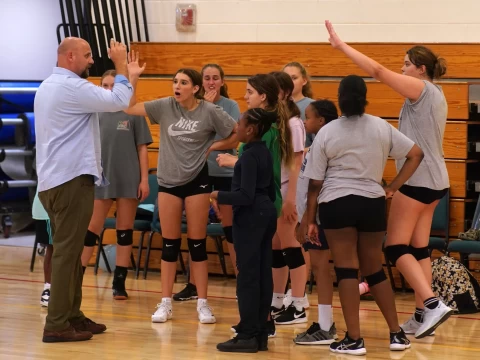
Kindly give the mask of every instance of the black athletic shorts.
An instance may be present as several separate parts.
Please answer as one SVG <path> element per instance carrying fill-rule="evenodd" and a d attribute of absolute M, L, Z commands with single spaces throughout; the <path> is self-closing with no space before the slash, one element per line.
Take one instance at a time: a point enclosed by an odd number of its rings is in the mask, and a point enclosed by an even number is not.
<path fill-rule="evenodd" d="M 159 194 L 161 192 L 170 194 L 179 198 L 184 199 L 191 196 L 202 194 L 211 194 L 211 188 L 210 181 L 208 173 L 208 165 L 206 161 L 204 166 L 198 175 L 190 182 L 184 185 L 169 188 L 165 187 L 159 185 L 158 190 Z"/>
<path fill-rule="evenodd" d="M 385 197 L 371 198 L 355 195 L 349 195 L 334 200 L 327 203 L 320 203 L 318 208 L 320 221 L 324 229 L 340 229 L 350 227 L 354 227 L 360 232 L 381 232 L 386 231 L 386 201 Z"/>
<path fill-rule="evenodd" d="M 311 250 L 329 250 L 329 248 L 325 234 L 322 226 L 321 225 L 317 225 L 318 229 L 320 246 L 316 244 L 312 243 L 308 241 L 306 242 L 302 245 L 304 250 L 306 251 Z"/>
<path fill-rule="evenodd" d="M 209 178 L 212 191 L 231 191 L 232 177 L 226 177 L 210 176 Z"/>
<path fill-rule="evenodd" d="M 52 245 L 53 243 L 51 233 L 50 223 L 49 220 L 35 220 L 35 232 L 36 240 L 39 244 L 46 245 Z"/>
<path fill-rule="evenodd" d="M 425 204 L 430 204 L 437 200 L 441 199 L 445 196 L 448 191 L 448 188 L 441 190 L 434 190 L 429 188 L 423 187 L 419 187 L 404 185 L 398 190 L 403 194 L 413 199 Z"/>

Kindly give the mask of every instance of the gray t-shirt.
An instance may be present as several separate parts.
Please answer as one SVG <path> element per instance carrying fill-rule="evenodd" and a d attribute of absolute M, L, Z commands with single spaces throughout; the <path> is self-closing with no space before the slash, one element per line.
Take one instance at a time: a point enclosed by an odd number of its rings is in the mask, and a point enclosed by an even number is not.
<path fill-rule="evenodd" d="M 152 124 L 160 124 L 160 138 L 157 175 L 159 185 L 169 188 L 184 185 L 192 181 L 200 172 L 205 164 L 207 151 L 213 142 L 216 134 L 223 138 L 228 137 L 232 132 L 236 124 L 235 120 L 217 105 L 201 100 L 196 108 L 192 111 L 188 111 L 180 106 L 173 96 L 161 99 L 145 102 L 145 108 Z"/>
<path fill-rule="evenodd" d="M 448 106 L 441 87 L 428 81 L 424 81 L 425 86 L 418 100 L 414 104 L 407 98 L 400 113 L 399 122 L 399 131 L 415 142 L 424 151 L 424 158 L 414 174 L 405 184 L 411 186 L 424 187 L 436 190 L 442 190 L 449 187 L 449 178 L 444 158 L 443 147 L 443 140 L 447 117 Z M 403 165 L 406 159 L 402 159 L 396 162 L 397 172 Z"/>
<path fill-rule="evenodd" d="M 152 137 L 147 123 L 145 117 L 141 116 L 128 115 L 122 111 L 112 113 L 99 113 L 99 121 L 101 144 L 101 156 L 103 169 L 105 176 L 110 184 L 105 187 L 95 187 L 95 199 L 128 198 L 137 198 L 139 185 L 141 177 L 137 146 L 144 144 L 148 145 L 152 143 Z"/>
<path fill-rule="evenodd" d="M 317 199 L 318 203 L 327 202 L 349 195 L 356 195 L 371 198 L 375 198 L 385 196 L 385 192 L 381 184 L 382 177 L 388 156 L 397 160 L 405 157 L 413 146 L 414 142 L 401 133 L 391 125 L 381 118 L 366 114 L 363 116 L 341 117 L 323 126 L 316 136 L 310 149 L 311 157 L 307 163 L 304 176 L 317 180 L 324 180 L 323 187 Z"/>
<path fill-rule="evenodd" d="M 315 101 L 316 100 L 306 97 L 302 99 L 295 103 L 297 105 L 299 109 L 301 114 L 300 116 L 303 121 L 307 120 L 306 119 L 305 114 L 305 110 L 307 106 L 311 103 Z M 305 147 L 309 147 L 312 144 L 316 134 L 306 133 Z"/>
<path fill-rule="evenodd" d="M 225 153 L 236 155 L 236 149 L 232 149 L 230 150 L 214 151 L 209 154 L 208 161 L 208 168 L 210 176 L 219 177 L 233 177 L 233 168 L 223 167 L 219 166 L 216 160 L 218 154 Z M 236 101 L 221 96 L 219 100 L 214 104 L 219 106 L 235 120 L 238 121 L 240 117 L 240 110 L 238 105 Z M 217 141 L 223 138 L 217 134 L 214 140 Z"/>
<path fill-rule="evenodd" d="M 306 211 L 309 179 L 309 178 L 304 175 L 304 172 L 307 164 L 311 157 L 311 147 L 310 147 L 304 159 L 300 170 L 299 177 L 297 182 L 296 203 L 297 212 L 298 216 L 298 220 L 300 223 Z"/>

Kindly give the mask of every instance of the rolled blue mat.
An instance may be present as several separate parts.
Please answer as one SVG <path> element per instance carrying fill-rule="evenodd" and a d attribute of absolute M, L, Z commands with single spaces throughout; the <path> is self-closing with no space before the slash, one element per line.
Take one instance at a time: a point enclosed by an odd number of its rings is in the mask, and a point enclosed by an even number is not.
<path fill-rule="evenodd" d="M 10 188 L 4 193 L 0 193 L 0 202 L 4 201 L 5 202 L 9 202 L 27 200 L 29 199 L 29 191 L 27 187 L 23 188 Z M 0 169 L 0 182 L 3 182 L 3 180 L 13 180 L 10 178 Z"/>
<path fill-rule="evenodd" d="M 42 82 L 27 82 L 23 81 L 21 82 L 0 82 L 0 113 L 10 113 L 29 112 L 33 112 L 33 108 L 35 93 L 26 89 L 31 88 L 38 88 Z"/>
<path fill-rule="evenodd" d="M 28 119 L 28 131 L 24 134 L 23 126 L 17 126 L 15 130 L 17 134 L 15 135 L 16 141 L 15 143 L 17 146 L 34 145 L 36 140 L 35 131 L 35 127 L 34 114 L 35 113 L 31 112 L 20 114 L 17 118 Z M 20 140 L 24 138 L 26 142 Z M 25 137 L 26 135 L 26 140 Z"/>
<path fill-rule="evenodd" d="M 6 125 L 1 128 L 0 133 L 0 145 L 14 145 L 15 143 L 15 130 L 16 126 L 12 125 Z M 21 114 L 16 113 L 8 114 L 4 114 L 0 113 L 0 118 L 9 119 L 13 118 L 17 118 Z"/>

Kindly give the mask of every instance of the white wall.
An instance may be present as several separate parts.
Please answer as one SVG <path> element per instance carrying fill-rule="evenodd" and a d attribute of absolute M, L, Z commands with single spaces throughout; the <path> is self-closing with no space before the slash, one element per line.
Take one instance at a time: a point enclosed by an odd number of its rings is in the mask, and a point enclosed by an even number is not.
<path fill-rule="evenodd" d="M 61 21 L 60 9 L 58 0 L 0 0 L 0 80 L 42 80 L 49 76 L 56 63 L 56 53 L 58 44 L 56 34 L 56 27 Z"/>
<path fill-rule="evenodd" d="M 355 42 L 480 42 L 480 0 L 235 0 L 198 0 L 194 1 L 146 0 L 147 20 L 149 25 L 150 41 L 165 42 L 317 42 L 325 42 L 329 39 L 323 25 L 325 19 L 331 20 L 336 26 L 337 33 L 346 41 Z M 194 3 L 197 7 L 197 31 L 193 33 L 178 33 L 175 28 L 175 7 L 177 3 Z"/>

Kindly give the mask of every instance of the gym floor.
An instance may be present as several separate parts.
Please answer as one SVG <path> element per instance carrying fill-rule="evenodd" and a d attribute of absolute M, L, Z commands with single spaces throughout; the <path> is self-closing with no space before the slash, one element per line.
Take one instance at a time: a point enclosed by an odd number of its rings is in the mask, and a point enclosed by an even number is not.
<path fill-rule="evenodd" d="M 195 301 L 173 304 L 173 319 L 163 324 L 151 324 L 151 315 L 161 298 L 159 273 L 150 272 L 147 280 L 133 278 L 130 271 L 126 284 L 130 299 L 126 301 L 113 301 L 111 289 L 112 275 L 101 271 L 95 276 L 91 267 L 87 269 L 84 280 L 82 308 L 85 314 L 93 320 L 107 325 L 107 332 L 85 342 L 46 344 L 42 342 L 42 332 L 47 310 L 40 306 L 40 296 L 43 289 L 43 257 L 37 256 L 34 273 L 29 272 L 31 248 L 23 247 L 0 246 L 0 359 L 36 359 L 69 360 L 95 358 L 108 359 L 210 359 L 243 359 L 251 355 L 222 353 L 216 350 L 216 343 L 228 340 L 232 335 L 230 327 L 238 322 L 238 312 L 235 297 L 235 280 L 212 277 L 209 286 L 209 302 L 218 321 L 212 325 L 198 324 Z M 367 352 L 366 356 L 337 355 L 330 353 L 327 346 L 298 346 L 291 341 L 297 333 L 305 331 L 312 322 L 317 320 L 316 295 L 309 295 L 311 307 L 308 311 L 309 323 L 287 326 L 277 326 L 277 336 L 269 341 L 269 351 L 255 354 L 255 359 L 316 359 L 329 356 L 339 359 L 446 359 L 450 360 L 479 358 L 480 352 L 477 335 L 480 330 L 480 314 L 454 316 L 438 329 L 435 336 L 419 340 L 412 338 L 412 348 L 404 352 L 389 352 L 388 327 L 374 302 L 362 301 L 360 316 Z M 415 306 L 413 294 L 400 294 L 396 296 L 400 322 L 407 320 Z M 344 338 L 345 327 L 337 293 L 334 295 L 334 316 L 339 337 Z M 185 279 L 179 275 L 173 291 L 178 292 L 184 287 Z"/>

